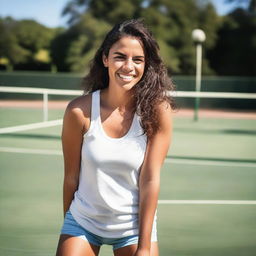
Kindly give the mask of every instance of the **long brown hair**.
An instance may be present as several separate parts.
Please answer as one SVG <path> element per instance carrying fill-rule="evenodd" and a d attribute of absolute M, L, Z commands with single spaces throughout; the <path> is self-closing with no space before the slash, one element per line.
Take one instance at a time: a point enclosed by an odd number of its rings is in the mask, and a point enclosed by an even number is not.
<path fill-rule="evenodd" d="M 136 38 L 143 44 L 145 55 L 145 68 L 144 73 L 140 81 L 134 86 L 135 108 L 135 112 L 141 117 L 142 125 L 144 132 L 149 137 L 153 136 L 159 128 L 158 123 L 158 110 L 157 106 L 164 101 L 169 104 L 173 110 L 175 107 L 174 101 L 172 97 L 168 96 L 168 91 L 174 91 L 174 86 L 170 78 L 168 77 L 166 67 L 165 67 L 159 54 L 159 47 L 156 41 L 141 19 L 134 19 L 125 21 L 114 26 L 110 32 L 106 36 L 96 53 L 94 59 L 92 60 L 89 72 L 84 79 L 83 85 L 86 93 L 90 93 L 99 89 L 103 89 L 109 87 L 109 81 L 108 70 L 104 65 L 102 59 L 103 55 L 108 56 L 109 51 L 113 44 L 125 36 L 131 36 Z"/>

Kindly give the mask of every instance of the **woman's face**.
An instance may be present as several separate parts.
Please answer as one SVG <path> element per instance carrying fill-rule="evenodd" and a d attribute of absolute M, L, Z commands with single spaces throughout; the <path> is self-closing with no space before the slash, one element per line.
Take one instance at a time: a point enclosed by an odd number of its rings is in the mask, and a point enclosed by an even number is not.
<path fill-rule="evenodd" d="M 110 49 L 108 56 L 103 56 L 103 60 L 104 66 L 108 68 L 109 80 L 109 86 L 118 86 L 123 88 L 129 90 L 135 86 L 139 82 L 143 75 L 145 66 L 145 57 L 143 48 L 141 42 L 137 39 L 135 37 L 125 36 L 115 43 Z"/>

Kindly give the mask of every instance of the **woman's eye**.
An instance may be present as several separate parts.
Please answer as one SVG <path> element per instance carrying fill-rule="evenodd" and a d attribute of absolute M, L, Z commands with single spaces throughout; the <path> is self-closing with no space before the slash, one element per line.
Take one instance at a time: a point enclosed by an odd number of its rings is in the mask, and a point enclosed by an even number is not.
<path fill-rule="evenodd" d="M 123 59 L 125 58 L 122 56 L 116 56 L 115 59 L 120 59 L 118 60 Z"/>
<path fill-rule="evenodd" d="M 141 59 L 134 59 L 134 62 L 138 64 L 143 62 L 143 60 Z"/>

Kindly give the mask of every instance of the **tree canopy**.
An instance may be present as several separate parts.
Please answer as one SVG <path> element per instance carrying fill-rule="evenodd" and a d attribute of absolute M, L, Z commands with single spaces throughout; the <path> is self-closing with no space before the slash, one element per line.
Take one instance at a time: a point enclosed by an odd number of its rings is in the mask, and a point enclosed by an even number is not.
<path fill-rule="evenodd" d="M 93 55 L 104 35 L 114 24 L 127 19 L 143 17 L 146 23 L 152 31 L 156 38 L 160 46 L 161 54 L 168 69 L 173 73 L 193 74 L 195 69 L 195 49 L 191 37 L 191 31 L 195 28 L 200 27 L 205 30 L 209 40 L 205 45 L 206 50 L 210 49 L 214 46 L 216 39 L 216 31 L 218 27 L 219 18 L 214 8 L 210 3 L 201 5 L 195 0 L 174 1 L 164 0 L 153 0 L 149 1 L 141 0 L 132 0 L 128 1 L 116 0 L 74 0 L 69 1 L 62 14 L 69 16 L 69 22 L 70 26 L 68 30 L 63 32 L 55 41 L 55 45 L 58 40 L 61 45 L 65 44 L 65 57 L 63 53 L 59 54 L 65 58 L 59 59 L 57 52 L 53 53 L 54 59 L 59 69 L 64 70 L 81 71 L 87 65 L 89 60 Z M 214 72 L 210 67 L 206 58 L 204 61 L 204 72 L 208 74 L 214 74 Z M 57 51 L 56 47 L 52 48 Z"/>
<path fill-rule="evenodd" d="M 17 21 L 9 17 L 4 19 L 0 18 L 0 58 L 6 58 L 8 61 L 8 65 L 12 66 L 16 65 L 24 65 L 27 67 L 39 65 L 45 63 L 50 63 L 49 52 L 50 47 L 50 43 L 53 38 L 55 34 L 55 30 L 46 27 L 38 23 L 33 20 L 25 20 Z"/>
<path fill-rule="evenodd" d="M 183 74 L 190 75 L 195 73 L 195 47 L 191 37 L 192 29 L 199 28 L 206 32 L 206 40 L 203 45 L 203 75 L 210 75 L 216 74 L 223 75 L 256 75 L 256 70 L 253 58 L 256 54 L 255 34 L 256 28 L 256 0 L 226 0 L 226 2 L 247 2 L 248 9 L 237 9 L 225 16 L 219 16 L 210 1 L 196 0 L 131 0 L 127 1 L 119 0 L 70 0 L 63 10 L 63 15 L 68 17 L 68 28 L 49 29 L 34 21 L 30 20 L 17 21 L 10 18 L 0 18 L 0 64 L 5 63 L 16 68 L 41 68 L 45 65 L 55 65 L 58 71 L 84 72 L 88 66 L 102 40 L 111 27 L 118 22 L 133 18 L 143 18 L 159 43 L 161 56 L 171 74 Z"/>

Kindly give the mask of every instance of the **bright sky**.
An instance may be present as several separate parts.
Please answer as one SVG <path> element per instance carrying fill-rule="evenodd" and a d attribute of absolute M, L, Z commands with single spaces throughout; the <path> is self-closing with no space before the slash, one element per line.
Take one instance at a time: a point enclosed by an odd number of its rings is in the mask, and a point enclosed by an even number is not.
<path fill-rule="evenodd" d="M 64 7 L 69 0 L 0 0 L 0 16 L 3 17 L 10 16 L 16 19 L 33 19 L 46 26 L 50 27 L 65 26 L 66 18 L 61 17 L 61 13 Z M 238 5 L 236 4 L 225 4 L 226 0 L 209 0 L 214 4 L 217 11 L 219 15 L 223 15 L 227 13 L 233 9 Z"/>
<path fill-rule="evenodd" d="M 0 0 L 0 16 L 3 17 L 10 16 L 16 19 L 33 19 L 46 26 L 51 27 L 64 26 L 66 19 L 61 17 L 61 13 L 64 7 L 69 0 Z"/>

